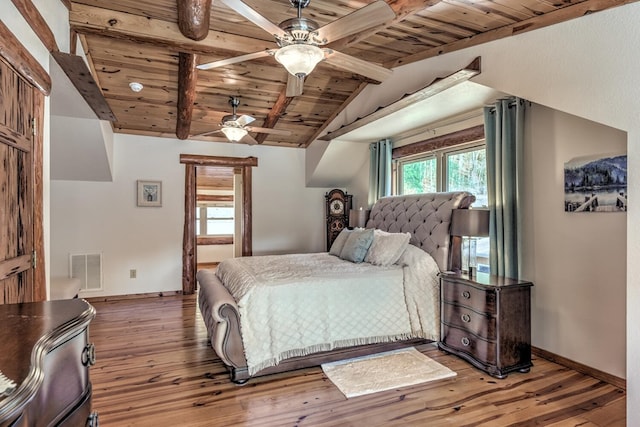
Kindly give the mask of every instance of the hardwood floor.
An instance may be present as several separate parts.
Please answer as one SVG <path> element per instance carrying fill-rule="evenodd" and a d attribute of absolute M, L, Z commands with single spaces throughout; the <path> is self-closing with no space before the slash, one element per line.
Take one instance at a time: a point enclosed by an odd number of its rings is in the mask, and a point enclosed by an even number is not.
<path fill-rule="evenodd" d="M 91 303 L 97 308 L 97 316 L 90 328 L 90 338 L 97 348 L 97 364 L 90 369 L 93 386 L 93 408 L 98 412 L 101 426 L 384 426 L 496 426 L 517 425 L 572 426 L 625 426 L 625 391 L 541 358 L 534 358 L 534 366 L 529 374 L 513 373 L 503 380 L 491 378 L 460 359 L 442 352 L 429 344 L 418 349 L 458 373 L 455 379 L 426 384 L 354 398 L 348 400 L 324 375 L 320 367 L 250 380 L 244 387 L 230 383 L 225 367 L 206 343 L 206 330 L 198 311 L 195 296 L 170 296 L 164 297 Z"/>

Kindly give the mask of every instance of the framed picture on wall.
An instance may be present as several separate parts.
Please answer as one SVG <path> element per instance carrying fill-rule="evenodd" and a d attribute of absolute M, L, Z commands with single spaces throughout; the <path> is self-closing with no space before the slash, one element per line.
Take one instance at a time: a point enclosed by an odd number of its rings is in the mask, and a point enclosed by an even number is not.
<path fill-rule="evenodd" d="M 155 181 L 137 180 L 137 206 L 148 207 L 162 207 L 162 181 Z"/>
<path fill-rule="evenodd" d="M 614 154 L 612 155 L 599 155 L 574 158 L 565 163 L 564 172 L 565 212 L 627 212 L 627 154 Z"/>

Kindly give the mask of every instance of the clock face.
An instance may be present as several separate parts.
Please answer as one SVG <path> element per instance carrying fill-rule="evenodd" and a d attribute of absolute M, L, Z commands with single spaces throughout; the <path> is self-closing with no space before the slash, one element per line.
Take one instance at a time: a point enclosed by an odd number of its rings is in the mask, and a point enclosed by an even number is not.
<path fill-rule="evenodd" d="M 344 211 L 344 205 L 343 201 L 339 200 L 333 200 L 330 205 L 330 210 L 331 214 L 337 215 L 341 215 Z"/>

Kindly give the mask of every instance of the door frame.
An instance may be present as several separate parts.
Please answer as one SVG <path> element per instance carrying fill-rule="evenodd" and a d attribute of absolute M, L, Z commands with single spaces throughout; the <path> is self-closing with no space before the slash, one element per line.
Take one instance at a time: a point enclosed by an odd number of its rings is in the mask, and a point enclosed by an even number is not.
<path fill-rule="evenodd" d="M 240 168 L 242 177 L 242 207 L 242 256 L 252 256 L 252 167 L 258 167 L 258 159 L 254 157 L 241 158 L 237 157 L 209 156 L 202 155 L 180 154 L 180 163 L 185 164 L 185 193 L 183 247 L 183 267 L 182 290 L 184 294 L 194 294 L 196 289 L 197 247 L 195 228 L 196 212 L 196 166 L 212 166 Z"/>

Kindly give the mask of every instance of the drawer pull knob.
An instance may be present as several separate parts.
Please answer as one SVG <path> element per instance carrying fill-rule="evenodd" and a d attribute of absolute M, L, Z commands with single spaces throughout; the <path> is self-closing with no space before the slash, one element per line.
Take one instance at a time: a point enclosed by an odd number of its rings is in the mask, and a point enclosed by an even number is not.
<path fill-rule="evenodd" d="M 463 291 L 462 293 L 462 297 L 466 299 L 470 299 L 471 296 L 469 291 Z"/>
<path fill-rule="evenodd" d="M 461 318 L 463 322 L 468 323 L 472 320 L 471 319 L 470 315 L 465 313 L 465 314 L 462 315 Z"/>
<path fill-rule="evenodd" d="M 461 340 L 462 345 L 466 347 L 470 345 L 470 341 L 467 337 L 463 337 Z"/>
<path fill-rule="evenodd" d="M 81 359 L 83 366 L 91 366 L 95 365 L 96 362 L 95 347 L 93 343 L 88 343 L 83 350 L 82 354 Z"/>

